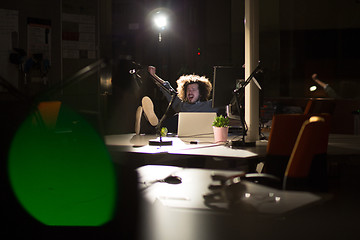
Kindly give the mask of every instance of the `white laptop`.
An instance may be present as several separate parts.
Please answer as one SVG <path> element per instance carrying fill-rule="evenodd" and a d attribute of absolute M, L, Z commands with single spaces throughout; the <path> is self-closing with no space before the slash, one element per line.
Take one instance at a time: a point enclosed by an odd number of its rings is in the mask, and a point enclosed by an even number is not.
<path fill-rule="evenodd" d="M 213 129 L 212 124 L 214 120 L 217 115 L 216 112 L 179 112 L 178 121 L 178 137 L 206 137 L 213 136 Z"/>

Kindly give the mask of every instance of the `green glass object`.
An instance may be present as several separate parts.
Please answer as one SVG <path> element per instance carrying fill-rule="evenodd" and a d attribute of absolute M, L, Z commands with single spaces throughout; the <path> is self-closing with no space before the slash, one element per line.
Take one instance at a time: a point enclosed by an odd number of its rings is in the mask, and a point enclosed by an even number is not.
<path fill-rule="evenodd" d="M 37 110 L 27 118 L 18 130 L 12 142 L 9 154 L 8 165 L 9 176 L 12 188 L 19 201 L 29 214 L 44 224 L 55 226 L 100 226 L 112 219 L 115 207 L 116 195 L 116 188 L 114 167 L 109 154 L 103 141 L 94 129 L 77 113 L 62 105 L 56 119 L 56 124 L 48 124 Z"/>
<path fill-rule="evenodd" d="M 168 129 L 166 127 L 162 127 L 160 133 L 162 137 L 163 135 L 163 137 L 167 136 L 168 132 Z"/>

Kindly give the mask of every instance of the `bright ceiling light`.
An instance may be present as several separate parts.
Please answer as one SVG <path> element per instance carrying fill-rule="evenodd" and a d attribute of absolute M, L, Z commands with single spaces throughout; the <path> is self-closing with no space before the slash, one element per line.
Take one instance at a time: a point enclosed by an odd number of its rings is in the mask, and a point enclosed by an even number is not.
<path fill-rule="evenodd" d="M 312 92 L 316 91 L 317 87 L 314 85 L 312 86 L 311 86 L 309 90 Z"/>
<path fill-rule="evenodd" d="M 162 30 L 164 30 L 167 25 L 167 16 L 159 12 L 157 12 L 154 18 L 154 22 L 157 27 Z"/>

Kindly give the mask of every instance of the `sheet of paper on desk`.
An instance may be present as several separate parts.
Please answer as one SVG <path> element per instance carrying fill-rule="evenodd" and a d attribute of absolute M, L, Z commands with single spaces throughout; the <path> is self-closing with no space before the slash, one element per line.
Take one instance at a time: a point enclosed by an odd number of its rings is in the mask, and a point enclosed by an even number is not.
<path fill-rule="evenodd" d="M 170 149 L 177 148 L 183 148 L 187 145 L 179 139 L 177 138 L 165 137 L 161 138 L 165 141 L 171 140 L 172 141 L 172 145 L 159 146 L 153 145 L 148 145 L 148 144 L 141 146 L 133 146 L 131 150 L 131 152 L 146 153 L 162 153 L 169 152 Z M 155 139 L 159 142 L 159 138 L 153 138 Z"/>
<path fill-rule="evenodd" d="M 145 153 L 150 153 L 148 154 L 155 153 L 167 153 L 165 152 L 172 153 L 180 153 L 184 150 L 197 149 L 209 147 L 218 146 L 218 144 L 211 143 L 205 144 L 187 144 L 182 141 L 178 138 L 163 138 L 163 140 L 169 140 L 173 141 L 172 145 L 166 146 L 152 146 L 148 145 L 142 146 L 133 146 L 131 150 L 131 152 Z M 156 139 L 159 140 L 159 138 Z"/>
<path fill-rule="evenodd" d="M 178 151 L 185 150 L 199 149 L 203 148 L 207 148 L 217 146 L 219 146 L 219 144 L 214 143 L 210 143 L 204 144 L 206 143 L 201 143 L 197 144 L 189 144 L 173 146 L 168 152 L 171 153 L 177 153 Z"/>
<path fill-rule="evenodd" d="M 212 156 L 235 157 L 243 157 L 241 158 L 257 157 L 257 154 L 243 149 L 233 149 L 223 145 L 213 144 L 202 147 L 201 146 L 190 148 L 184 148 L 178 149 L 174 148 L 169 150 L 168 152 L 174 154 L 183 154 L 202 155 Z"/>
<path fill-rule="evenodd" d="M 138 153 L 156 154 L 157 153 L 164 153 L 168 152 L 169 147 L 167 146 L 153 146 L 145 145 L 147 146 L 133 147 L 132 146 L 131 152 Z"/>

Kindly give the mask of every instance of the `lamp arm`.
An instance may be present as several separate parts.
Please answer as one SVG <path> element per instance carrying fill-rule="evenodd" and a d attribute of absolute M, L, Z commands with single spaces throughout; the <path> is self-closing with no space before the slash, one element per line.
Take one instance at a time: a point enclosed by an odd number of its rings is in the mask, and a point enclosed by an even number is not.
<path fill-rule="evenodd" d="M 239 93 L 239 91 L 235 92 L 235 90 L 233 93 L 235 97 L 236 104 L 240 119 L 240 120 L 242 127 L 242 141 L 245 142 L 245 138 L 247 131 L 247 125 L 244 119 L 243 113 L 242 112 L 240 108 L 239 98 L 242 98 L 243 96 L 243 94 L 239 94 L 242 93 L 244 92 L 242 91 Z"/>
<path fill-rule="evenodd" d="M 155 83 L 157 85 L 160 87 L 169 94 L 173 96 L 173 95 L 177 95 L 177 93 L 171 86 L 169 82 L 162 79 L 155 74 L 148 71 L 149 74 L 151 78 Z"/>
<path fill-rule="evenodd" d="M 166 116 L 172 105 L 175 99 L 176 95 L 172 93 L 171 98 L 168 105 L 166 110 L 165 111 L 163 115 L 159 121 L 156 127 L 156 131 L 158 135 L 159 134 L 160 141 L 162 141 L 161 130 L 162 124 L 163 122 L 166 118 Z"/>
<path fill-rule="evenodd" d="M 259 63 L 258 65 L 257 65 L 257 66 L 249 76 L 240 87 L 235 89 L 234 92 L 236 93 L 241 90 L 245 88 L 251 81 L 252 80 L 254 80 L 255 83 L 260 90 L 261 90 L 261 88 L 259 84 L 255 78 L 254 77 L 256 74 L 262 72 L 262 70 Z"/>

